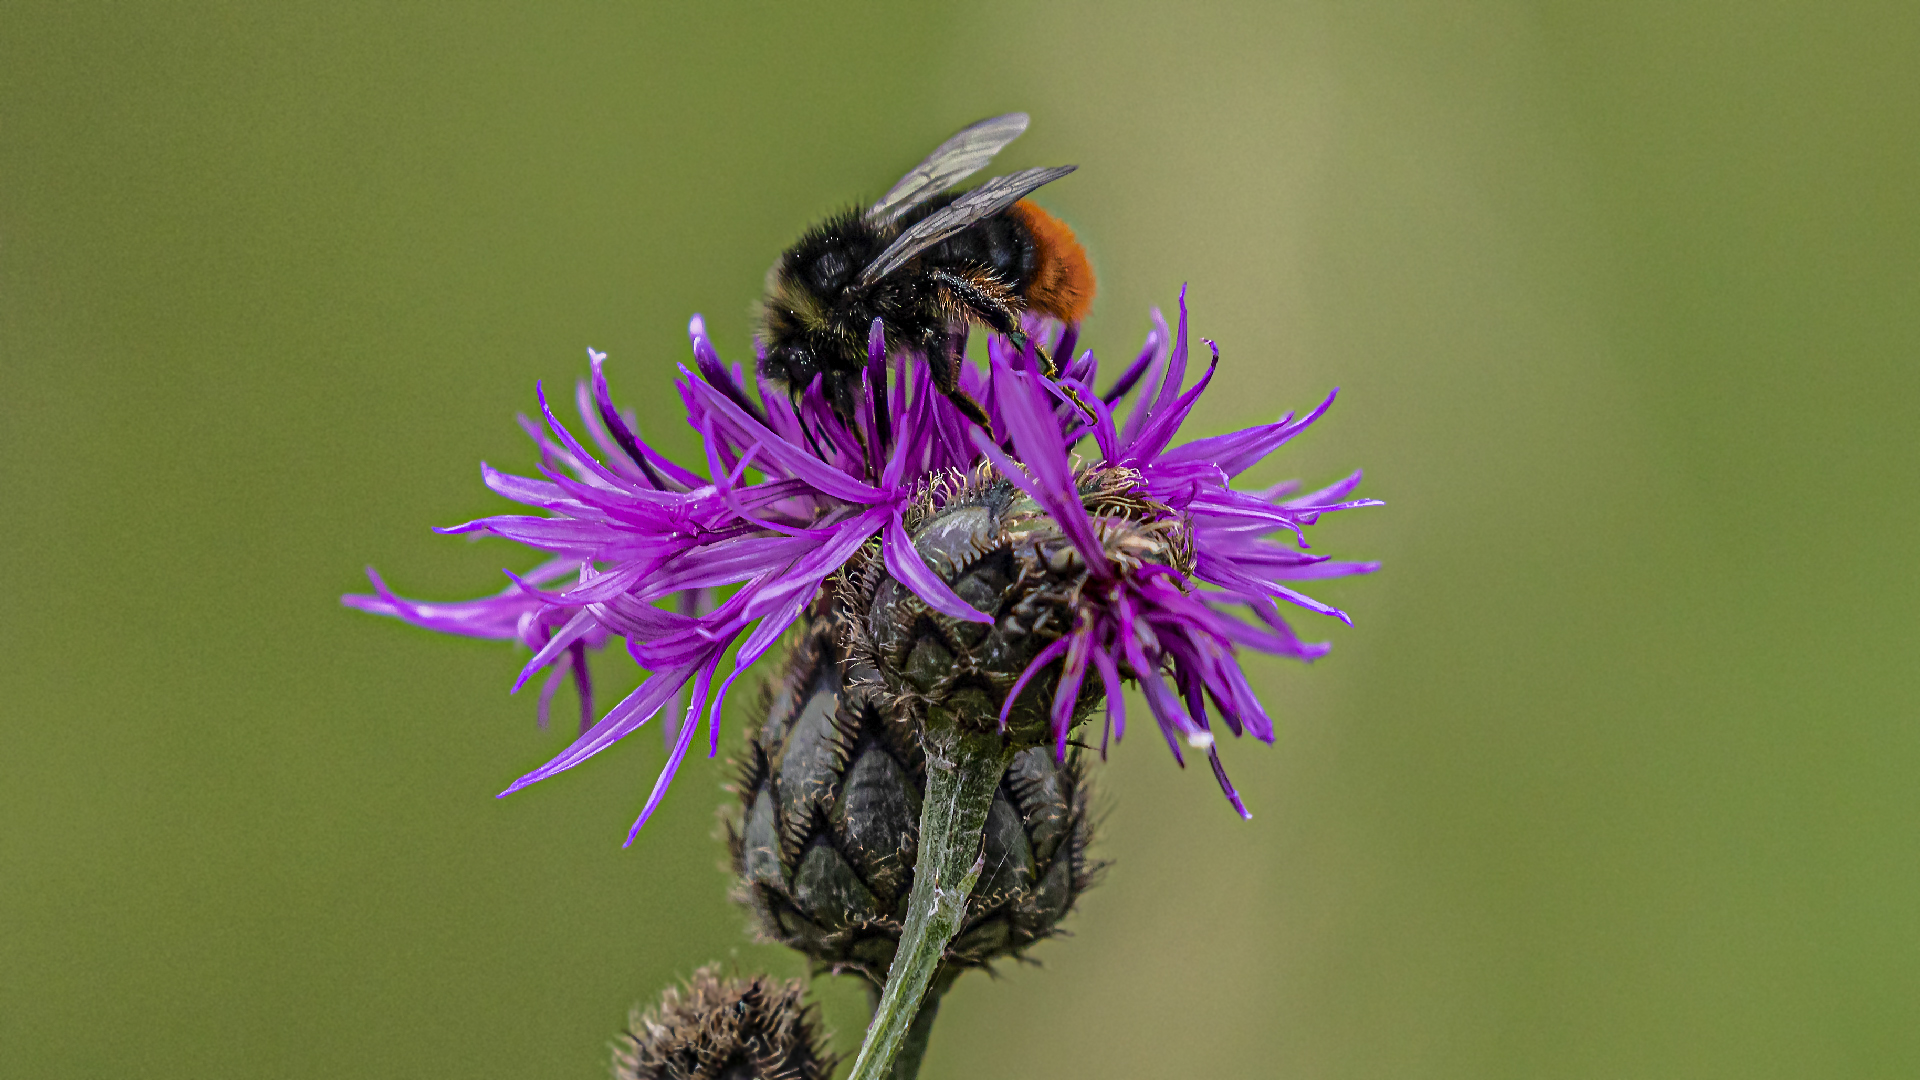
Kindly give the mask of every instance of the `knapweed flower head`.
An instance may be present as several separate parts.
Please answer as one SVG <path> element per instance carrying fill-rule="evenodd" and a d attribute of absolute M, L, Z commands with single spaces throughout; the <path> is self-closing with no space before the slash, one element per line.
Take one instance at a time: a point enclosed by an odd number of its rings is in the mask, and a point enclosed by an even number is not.
<path fill-rule="evenodd" d="M 635 418 L 614 405 L 599 352 L 575 397 L 589 446 L 561 423 L 540 391 L 542 424 L 525 424 L 542 451 L 538 479 L 481 468 L 489 488 L 541 513 L 491 516 L 443 531 L 507 537 L 544 553 L 549 559 L 496 596 L 454 605 L 400 598 L 374 576 L 375 595 L 346 597 L 347 604 L 444 632 L 521 640 L 534 650 L 514 688 L 547 670 L 542 713 L 556 683 L 570 674 L 590 702 L 585 653 L 617 637 L 648 677 L 553 759 L 517 780 L 504 795 L 577 765 L 631 733 L 684 694 L 667 761 L 627 839 L 629 844 L 659 803 L 705 714 L 710 756 L 718 750 L 720 709 L 737 677 L 775 646 L 827 579 L 859 556 L 871 560 L 930 618 L 992 632 L 1010 612 L 985 610 L 951 585 L 952 563 L 931 567 L 909 529 L 938 514 L 951 494 L 997 477 L 1031 503 L 1024 529 L 1054 530 L 1083 569 L 1070 611 L 1048 626 L 1021 625 L 1038 643 L 998 709 L 1003 719 L 1028 686 L 1050 682 L 1052 737 L 1062 751 L 1091 673 L 1105 697 L 1114 737 L 1125 733 L 1124 681 L 1137 682 L 1171 747 L 1205 747 L 1234 806 L 1245 811 L 1220 770 L 1205 705 L 1209 698 L 1230 730 L 1270 741 L 1274 731 L 1235 659 L 1240 648 L 1311 660 L 1327 647 L 1298 640 L 1280 613 L 1280 602 L 1345 619 L 1284 582 L 1370 571 L 1375 564 L 1333 561 L 1307 550 L 1304 530 L 1325 513 L 1373 502 L 1347 499 L 1360 475 L 1303 497 L 1287 485 L 1248 493 L 1229 483 L 1321 417 L 1332 397 L 1306 416 L 1170 447 L 1219 360 L 1189 390 L 1185 292 L 1175 333 L 1159 318 L 1137 358 L 1104 393 L 1094 390 L 1100 364 L 1089 350 L 1066 364 L 1059 385 L 1041 376 L 1034 356 L 991 337 L 987 370 L 962 364 L 960 384 L 989 414 L 993 435 L 971 423 L 938 391 L 925 365 L 888 346 L 878 320 L 871 329 L 864 396 L 851 423 L 837 417 L 819 383 L 777 389 L 722 361 L 697 316 L 689 327 L 698 374 L 681 365 L 675 385 L 706 460 L 693 468 L 674 462 L 641 439 Z M 1072 357 L 1076 331 L 1033 323 L 1028 336 Z M 1089 404 L 1091 417 L 1068 399 L 1064 385 Z M 1135 402 L 1123 423 L 1114 412 L 1129 397 Z M 1087 462 L 1073 456 L 1090 436 Z"/>
<path fill-rule="evenodd" d="M 1151 346 L 1105 394 L 1089 395 L 1092 419 L 1064 406 L 1060 390 L 996 349 L 991 357 L 997 404 L 1008 436 L 1005 446 L 971 431 L 982 464 L 922 501 L 907 522 L 921 550 L 966 600 L 999 614 L 990 629 L 957 624 L 870 570 L 857 604 L 874 664 L 906 703 L 962 716 L 996 713 L 1001 730 L 1042 729 L 1061 756 L 1076 721 L 1104 695 L 1109 735 L 1125 734 L 1124 682 L 1136 682 L 1177 761 L 1184 745 L 1204 750 L 1226 796 L 1244 817 L 1247 812 L 1220 764 L 1206 702 L 1231 732 L 1272 742 L 1274 726 L 1238 665 L 1239 646 L 1309 661 L 1328 648 L 1299 640 L 1280 612 L 1281 601 L 1347 621 L 1345 614 L 1283 583 L 1372 571 L 1375 563 L 1341 562 L 1308 551 L 1304 531 L 1324 513 L 1377 503 L 1348 499 L 1360 475 L 1304 496 L 1290 483 L 1257 492 L 1236 491 L 1229 482 L 1324 415 L 1332 396 L 1308 415 L 1171 448 L 1169 444 L 1213 376 L 1219 353 L 1191 390 L 1181 391 L 1188 356 L 1184 301 L 1170 352 Z M 1139 383 L 1146 389 L 1124 425 L 1116 424 L 1111 405 Z M 1069 451 L 1081 437 L 1091 434 L 1098 457 L 1082 464 Z"/>

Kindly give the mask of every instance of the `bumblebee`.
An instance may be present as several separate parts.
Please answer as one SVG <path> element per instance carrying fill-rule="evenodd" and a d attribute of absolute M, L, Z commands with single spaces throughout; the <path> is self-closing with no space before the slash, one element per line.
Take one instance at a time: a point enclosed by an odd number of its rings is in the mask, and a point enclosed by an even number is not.
<path fill-rule="evenodd" d="M 1025 199 L 1037 189 L 1074 171 L 1075 165 L 1035 168 L 995 178 L 961 194 L 947 190 L 978 171 L 1029 125 L 1028 115 L 1016 112 L 971 124 L 938 147 L 874 204 L 836 215 L 810 229 L 771 267 L 761 314 L 762 373 L 799 394 L 819 376 L 829 404 L 844 420 L 853 421 L 873 320 L 882 321 L 888 350 L 907 349 L 924 354 L 936 385 L 967 417 L 989 428 L 986 411 L 961 388 L 959 376 L 968 328 L 976 323 L 1005 336 L 1018 348 L 1028 348 L 1020 317 L 1029 309 L 1075 325 L 1084 318 L 1094 294 L 1094 279 L 1086 254 L 1068 226 Z M 1059 367 L 1044 349 L 1035 349 L 1047 377 L 1058 378 Z"/>

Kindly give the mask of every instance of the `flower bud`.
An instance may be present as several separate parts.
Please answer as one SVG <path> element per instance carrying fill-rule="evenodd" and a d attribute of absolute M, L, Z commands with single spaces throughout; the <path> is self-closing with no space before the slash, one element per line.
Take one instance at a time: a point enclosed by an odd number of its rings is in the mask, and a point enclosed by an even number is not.
<path fill-rule="evenodd" d="M 862 974 L 877 986 L 884 981 L 900 938 L 914 877 L 926 766 L 916 724 L 888 709 L 889 699 L 872 667 L 848 658 L 846 617 L 835 610 L 831 586 L 814 605 L 769 694 L 765 718 L 751 737 L 737 787 L 744 810 L 728 830 L 741 899 L 751 907 L 763 936 L 797 949 L 827 969 Z M 1000 784 L 986 822 L 983 872 L 968 900 L 964 921 L 946 951 L 946 962 L 957 967 L 985 965 L 1051 935 L 1098 869 L 1084 855 L 1091 834 L 1087 792 L 1077 754 L 1056 765 L 1048 748 L 1017 754 Z"/>
<path fill-rule="evenodd" d="M 723 981 L 712 966 L 696 971 L 684 989 L 669 987 L 656 1008 L 632 1011 L 628 1029 L 615 1039 L 612 1074 L 619 1080 L 824 1080 L 831 1075 L 837 1060 L 825 1047 L 815 1010 L 803 1004 L 804 985 L 801 981 L 781 982 L 765 977 Z"/>
<path fill-rule="evenodd" d="M 1050 742 L 1053 689 L 1066 660 L 1056 657 L 1035 673 L 1027 669 L 1075 627 L 1090 571 L 1081 552 L 1042 506 L 985 466 L 970 479 L 935 489 L 906 516 L 906 527 L 920 556 L 964 601 L 995 620 L 991 625 L 965 621 L 933 609 L 887 572 L 883 560 L 869 551 L 848 570 L 855 618 L 861 632 L 855 653 L 872 665 L 897 701 L 932 724 L 956 722 L 967 728 L 1004 722 L 1005 735 L 1020 747 Z M 1096 538 L 1110 557 L 1130 566 L 1145 563 L 1190 565 L 1189 537 L 1182 523 L 1136 490 L 1137 475 L 1121 468 L 1086 472 L 1077 481 L 1082 502 L 1095 517 Z M 1103 696 L 1099 680 L 1081 681 L 1068 726 L 1084 719 Z M 1019 693 L 1009 707 L 1005 699 L 1018 687 Z"/>

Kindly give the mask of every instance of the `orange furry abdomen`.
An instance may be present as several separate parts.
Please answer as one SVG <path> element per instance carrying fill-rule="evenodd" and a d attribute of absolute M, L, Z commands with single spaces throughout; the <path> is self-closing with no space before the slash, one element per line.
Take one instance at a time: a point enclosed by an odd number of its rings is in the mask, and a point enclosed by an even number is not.
<path fill-rule="evenodd" d="M 1069 323 L 1080 323 L 1089 310 L 1095 291 L 1095 279 L 1085 252 L 1070 227 L 1029 201 L 1021 200 L 1006 212 L 1023 224 L 1033 240 L 1036 252 L 1034 275 L 1026 289 L 1025 299 L 1030 308 Z"/>

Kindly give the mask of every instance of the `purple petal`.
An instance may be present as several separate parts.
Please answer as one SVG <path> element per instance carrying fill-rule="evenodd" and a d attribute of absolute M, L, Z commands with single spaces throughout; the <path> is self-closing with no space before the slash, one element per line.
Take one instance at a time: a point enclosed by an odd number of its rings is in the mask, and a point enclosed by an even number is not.
<path fill-rule="evenodd" d="M 1257 577 L 1229 560 L 1221 559 L 1202 549 L 1196 554 L 1195 575 L 1201 579 L 1239 592 L 1283 599 L 1314 612 L 1331 616 L 1351 626 L 1352 620 L 1345 612 L 1277 583 Z"/>
<path fill-rule="evenodd" d="M 694 713 L 704 703 L 711 678 L 718 660 L 717 654 L 713 660 L 699 670 L 687 716 L 681 721 L 681 731 L 667 762 L 656 780 L 645 805 L 623 844 L 623 848 L 631 846 L 642 828 L 658 806 L 684 758 L 695 728 Z"/>
<path fill-rule="evenodd" d="M 899 488 L 911 465 L 920 465 L 917 454 L 925 445 L 928 434 L 930 409 L 926 393 L 918 393 L 910 407 L 904 406 L 896 415 L 903 417 L 903 427 L 899 438 L 890 449 L 880 480 L 882 491 L 894 491 Z"/>
<path fill-rule="evenodd" d="M 627 425 L 612 402 L 603 366 L 607 354 L 589 349 L 592 387 L 592 400 L 595 408 L 590 410 L 585 401 L 578 402 L 583 419 L 591 425 L 591 418 L 597 414 L 608 436 L 640 471 L 645 481 L 658 490 L 668 487 L 648 458 L 636 435 Z M 577 392 L 577 398 L 586 396 Z"/>
<path fill-rule="evenodd" d="M 1178 397 L 1184 379 L 1188 350 L 1188 315 L 1186 301 L 1187 286 L 1183 284 L 1179 295 L 1178 304 L 1179 315 L 1174 337 L 1174 344 L 1169 356 L 1167 368 L 1154 402 L 1154 418 L 1158 418 L 1164 409 Z"/>
<path fill-rule="evenodd" d="M 801 441 L 804 437 L 792 405 L 784 394 L 775 392 L 764 378 L 756 375 L 756 382 L 767 418 L 767 427 L 789 442 Z"/>
<path fill-rule="evenodd" d="M 1063 761 L 1074 707 L 1077 702 L 1087 669 L 1092 642 L 1092 632 L 1083 628 L 1075 632 L 1071 637 L 1063 672 L 1056 686 L 1051 718 L 1055 736 L 1055 761 Z"/>
<path fill-rule="evenodd" d="M 1180 746 L 1181 736 L 1188 734 L 1191 726 L 1178 700 L 1167 687 L 1156 671 L 1150 669 L 1144 673 L 1135 670 L 1136 680 L 1140 686 L 1178 765 L 1184 769 L 1184 759 Z"/>
<path fill-rule="evenodd" d="M 707 334 L 701 316 L 695 315 L 690 321 L 688 330 L 698 368 L 706 382 L 717 389 L 742 410 L 764 426 L 767 420 L 759 408 L 746 393 L 744 388 L 726 368 Z"/>
<path fill-rule="evenodd" d="M 999 727 L 1005 728 L 1011 709 L 1029 681 L 1050 663 L 1068 650 L 1071 638 L 1061 638 L 1046 646 L 1025 668 L 1009 690 L 1004 699 L 998 717 Z"/>
<path fill-rule="evenodd" d="M 537 716 L 537 725 L 540 730 L 546 730 L 550 721 L 550 709 L 552 700 L 567 674 L 565 670 L 557 668 L 550 672 L 543 684 L 538 701 Z"/>
<path fill-rule="evenodd" d="M 698 670 L 699 664 L 689 664 L 679 668 L 655 672 L 588 731 L 553 759 L 514 782 L 498 797 L 504 797 L 539 781 L 580 764 L 619 740 L 651 718 L 679 687 Z"/>
<path fill-rule="evenodd" d="M 907 406 L 907 396 L 909 379 L 906 356 L 903 351 L 891 355 L 888 359 L 889 368 L 888 389 L 888 409 L 891 416 L 900 417 L 905 415 Z"/>
<path fill-rule="evenodd" d="M 1274 577 L 1281 580 L 1313 580 L 1372 573 L 1378 571 L 1382 564 L 1377 561 L 1336 561 L 1328 559 L 1316 563 L 1295 568 L 1287 568 L 1271 571 Z"/>
<path fill-rule="evenodd" d="M 500 472 L 482 460 L 481 469 L 483 483 L 489 490 L 520 503 L 545 509 L 562 509 L 575 512 L 590 511 L 589 505 L 570 497 L 567 489 L 557 482 L 531 479 Z"/>
<path fill-rule="evenodd" d="M 1136 358 L 1120 376 L 1109 390 L 1099 395 L 1104 402 L 1111 405 L 1130 392 L 1147 372 L 1159 354 L 1159 350 L 1165 341 L 1156 327 L 1149 331 L 1141 351 Z"/>
<path fill-rule="evenodd" d="M 594 714 L 594 697 L 591 676 L 587 662 L 585 641 L 576 639 L 569 648 L 570 666 L 577 694 L 580 714 L 579 731 L 583 734 L 591 727 Z"/>
<path fill-rule="evenodd" d="M 1329 486 L 1308 494 L 1288 501 L 1287 505 L 1291 507 L 1317 507 L 1337 502 L 1356 489 L 1363 477 L 1363 471 L 1357 470 L 1352 474 Z"/>
<path fill-rule="evenodd" d="M 536 382 L 536 396 L 548 428 L 570 455 L 577 467 L 583 471 L 582 478 L 589 481 L 596 480 L 615 490 L 633 490 L 638 486 L 635 481 L 623 477 L 604 466 L 581 446 L 571 433 L 557 420 L 544 394 L 543 386 Z"/>
<path fill-rule="evenodd" d="M 422 603 L 405 599 L 392 592 L 372 567 L 366 570 L 377 596 L 349 594 L 340 598 L 344 606 L 374 614 L 396 617 L 423 628 L 466 636 L 500 639 L 514 639 L 519 620 L 526 611 L 540 607 L 539 601 L 526 596 L 517 586 L 491 597 L 476 600 L 448 603 Z M 543 564 L 543 571 L 557 566 L 578 567 L 578 560 L 562 559 Z"/>
<path fill-rule="evenodd" d="M 1187 715 L 1201 731 L 1211 733 L 1206 713 L 1203 687 L 1200 676 L 1201 667 L 1196 656 L 1177 637 L 1167 642 L 1169 652 L 1175 655 L 1175 681 Z"/>
<path fill-rule="evenodd" d="M 754 630 L 742 644 L 741 654 L 736 658 L 736 670 L 742 670 L 756 661 L 770 649 L 793 623 L 813 596 L 818 583 L 814 582 L 815 588 L 795 589 L 771 611 L 762 617 Z"/>
<path fill-rule="evenodd" d="M 886 501 L 886 495 L 878 489 L 855 480 L 777 435 L 720 393 L 702 383 L 691 383 L 693 389 L 713 411 L 748 437 L 745 441 L 764 446 L 764 457 L 796 478 L 804 480 L 825 495 L 851 502 L 870 504 Z"/>
<path fill-rule="evenodd" d="M 1228 477 L 1235 476 L 1266 457 L 1309 427 L 1329 410 L 1339 392 L 1336 387 L 1322 403 L 1305 417 L 1298 420 L 1283 419 L 1277 422 L 1224 435 L 1196 440 L 1162 454 L 1161 460 L 1171 462 L 1197 460 L 1215 463 Z M 1356 473 L 1350 480 L 1357 485 L 1359 477 Z"/>
<path fill-rule="evenodd" d="M 1057 362 L 1070 372 L 1074 365 L 1073 351 L 1077 346 L 1080 328 L 1078 324 L 1064 324 L 1059 339 L 1055 342 L 1051 351 Z"/>
<path fill-rule="evenodd" d="M 1247 809 L 1231 783 L 1219 759 L 1216 747 L 1209 745 L 1208 750 L 1209 760 L 1216 779 L 1232 806 L 1243 820 L 1250 820 L 1252 815 Z"/>
<path fill-rule="evenodd" d="M 1213 342 L 1207 341 L 1213 355 L 1208 369 L 1190 390 L 1176 399 L 1172 404 L 1156 410 L 1156 414 L 1128 450 L 1128 456 L 1143 461 L 1150 461 L 1162 452 L 1183 423 L 1216 372 L 1220 355 Z M 1181 333 L 1184 337 L 1184 320 Z"/>
<path fill-rule="evenodd" d="M 736 680 L 746 673 L 747 667 L 736 664 L 735 668 L 723 683 L 714 697 L 708 712 L 708 724 L 710 735 L 709 758 L 717 755 L 718 747 L 719 725 L 722 707 L 728 694 Z"/>
<path fill-rule="evenodd" d="M 1095 412 L 1097 419 L 1093 429 L 1096 443 L 1101 453 L 1102 461 L 1109 464 L 1115 464 L 1121 452 L 1117 431 L 1111 410 L 1104 401 L 1083 395 L 1083 399 Z"/>
<path fill-rule="evenodd" d="M 1275 741 L 1275 730 L 1271 719 L 1248 683 L 1236 660 L 1229 654 L 1216 668 L 1216 674 L 1228 691 L 1228 696 L 1234 703 L 1242 723 L 1255 738 L 1270 744 Z"/>
<path fill-rule="evenodd" d="M 847 428 L 830 406 L 825 395 L 823 377 L 817 376 L 802 393 L 801 420 L 810 424 L 812 430 L 825 435 L 837 458 L 842 471 L 857 478 L 865 477 L 865 451 L 852 430 Z"/>
<path fill-rule="evenodd" d="M 995 381 L 1007 389 L 999 398 L 1008 431 L 1034 481 L 1034 486 L 1026 489 L 1052 516 L 1097 575 L 1110 573 L 1110 564 L 1088 518 L 1054 420 L 1038 408 L 1027 377 L 996 364 Z M 1004 456 L 977 432 L 972 433 L 976 446 L 999 466 Z"/>
<path fill-rule="evenodd" d="M 1123 738 L 1126 719 L 1126 705 L 1122 677 L 1108 647 L 1103 647 L 1097 640 L 1089 655 L 1094 668 L 1099 672 L 1105 692 L 1109 722 L 1114 729 L 1116 738 Z"/>
<path fill-rule="evenodd" d="M 1283 629 L 1265 631 L 1218 612 L 1219 617 L 1213 627 L 1220 635 L 1236 645 L 1243 645 L 1266 653 L 1309 661 L 1325 654 L 1329 647 L 1309 645 L 1300 641 L 1283 620 L 1277 619 L 1273 620 Z M 1272 607 L 1272 601 L 1261 597 L 1268 609 Z"/>
<path fill-rule="evenodd" d="M 573 616 L 523 668 L 521 673 L 512 686 L 510 693 L 517 693 L 534 673 L 554 662 L 561 653 L 583 638 L 597 626 L 592 613 L 583 610 Z"/>

